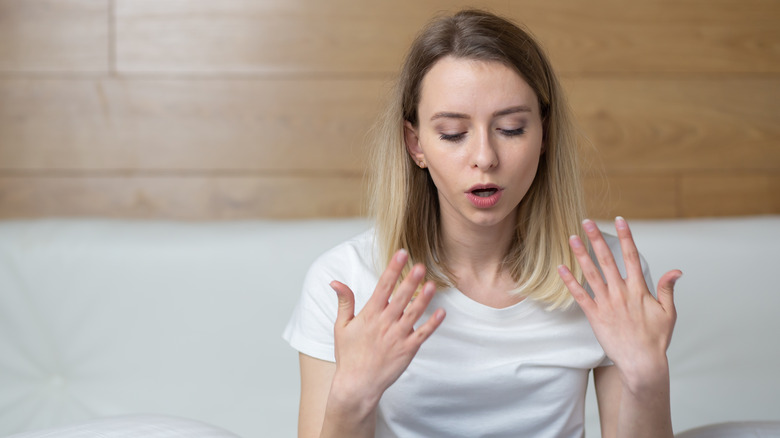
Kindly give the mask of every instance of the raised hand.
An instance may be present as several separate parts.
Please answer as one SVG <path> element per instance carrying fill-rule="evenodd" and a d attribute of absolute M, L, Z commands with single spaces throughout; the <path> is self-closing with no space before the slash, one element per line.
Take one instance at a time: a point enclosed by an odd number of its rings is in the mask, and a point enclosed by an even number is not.
<path fill-rule="evenodd" d="M 334 329 L 336 364 L 333 388 L 339 391 L 341 397 L 347 397 L 364 407 L 375 407 L 384 392 L 406 369 L 422 344 L 440 324 L 445 316 L 443 310 L 439 309 L 424 323 L 415 330 L 414 325 L 421 316 L 433 297 L 435 286 L 432 282 L 425 283 L 421 292 L 414 298 L 415 292 L 425 276 L 424 265 L 415 265 L 405 279 L 396 287 L 403 268 L 409 256 L 401 249 L 395 255 L 382 275 L 371 297 L 358 315 L 354 315 L 354 295 L 348 286 L 336 281 L 330 285 L 338 293 L 338 313 Z"/>
<path fill-rule="evenodd" d="M 639 391 L 643 387 L 668 377 L 668 366 L 666 355 L 676 320 L 676 312 L 673 299 L 673 288 L 676 281 L 683 273 L 678 270 L 669 271 L 659 279 L 656 299 L 649 291 L 642 272 L 639 255 L 626 220 L 619 217 L 615 222 L 626 269 L 626 278 L 621 277 L 612 254 L 595 223 L 589 220 L 584 221 L 583 225 L 604 276 L 602 277 L 579 237 L 572 236 L 569 243 L 594 294 L 593 299 L 573 276 L 566 266 L 559 266 L 559 273 L 567 287 L 584 312 L 592 327 L 595 335 L 605 352 L 616 365 L 623 381 L 632 391 Z"/>

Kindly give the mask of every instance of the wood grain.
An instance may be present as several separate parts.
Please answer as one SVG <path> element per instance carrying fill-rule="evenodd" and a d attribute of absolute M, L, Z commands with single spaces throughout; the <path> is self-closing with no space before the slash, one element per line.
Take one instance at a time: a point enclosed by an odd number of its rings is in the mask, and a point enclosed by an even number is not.
<path fill-rule="evenodd" d="M 93 217 L 197 220 L 223 220 L 269 218 L 349 217 L 362 215 L 365 201 L 360 177 L 270 177 L 262 176 L 198 176 L 188 177 L 166 176 L 118 176 L 36 177 L 0 176 L 0 218 L 69 217 Z"/>
<path fill-rule="evenodd" d="M 492 0 L 362 1 L 145 0 L 0 0 L 0 217 L 89 216 L 196 219 L 275 217 L 353 216 L 363 212 L 361 177 L 366 159 L 366 137 L 404 53 L 418 29 L 437 12 L 469 6 L 483 7 L 526 24 L 545 46 L 567 89 L 581 127 L 592 143 L 584 146 L 585 186 L 591 218 L 651 218 L 780 213 L 780 5 L 770 0 L 650 0 L 629 4 L 616 0 Z"/>
<path fill-rule="evenodd" d="M 627 3 L 615 0 L 515 1 L 373 1 L 369 7 L 361 0 L 341 0 L 330 2 L 306 2 L 231 0 L 116 0 L 117 60 L 120 72 L 279 73 L 388 73 L 396 71 L 400 60 L 416 32 L 432 16 L 441 11 L 453 11 L 465 6 L 482 7 L 510 17 L 528 26 L 543 41 L 559 71 L 579 73 L 630 72 L 780 72 L 780 28 L 777 24 L 780 8 L 778 2 L 759 0 L 677 1 L 661 0 Z"/>
<path fill-rule="evenodd" d="M 378 112 L 389 84 L 382 80 L 195 79 L 184 80 L 166 79 L 47 80 L 0 79 L 0 162 L 5 169 L 219 169 L 360 171 L 363 166 L 366 149 L 366 134 Z M 601 162 L 606 170 L 653 172 L 738 169 L 780 170 L 780 79 L 749 78 L 721 80 L 578 79 L 566 81 L 580 125 L 596 147 L 587 159 Z"/>
<path fill-rule="evenodd" d="M 117 62 L 119 72 L 236 73 L 289 73 L 318 74 L 391 73 L 397 70 L 403 55 L 419 28 L 437 11 L 469 4 L 463 1 L 446 2 L 440 1 L 413 2 L 373 1 L 370 5 L 358 0 L 314 1 L 292 2 L 284 0 L 261 2 L 246 0 L 225 0 L 217 2 L 206 0 L 116 0 Z M 473 6 L 507 8 L 508 1 L 478 1 Z"/>
<path fill-rule="evenodd" d="M 718 216 L 731 216 L 765 214 L 780 214 L 780 173 L 765 173 L 708 173 L 696 175 L 689 175 L 681 177 L 681 195 L 682 217 Z"/>
<path fill-rule="evenodd" d="M 0 0 L 0 72 L 107 72 L 109 53 L 109 0 Z"/>
<path fill-rule="evenodd" d="M 586 202 L 589 217 L 597 219 L 611 219 L 619 215 L 629 219 L 652 219 L 672 217 L 678 216 L 678 206 L 677 181 L 675 175 L 605 175 L 584 177 L 584 187 L 586 195 Z"/>
<path fill-rule="evenodd" d="M 674 171 L 739 169 L 744 170 L 780 170 L 780 78 L 758 78 L 748 77 L 719 79 L 585 78 L 569 79 L 565 81 L 571 103 L 580 125 L 595 147 L 599 157 L 587 157 L 592 160 L 601 160 L 607 171 L 635 172 L 665 172 Z"/>
<path fill-rule="evenodd" d="M 0 79 L 0 169 L 64 169 L 275 170 L 297 170 L 361 171 L 364 166 L 366 136 L 377 115 L 386 85 L 383 80 L 264 80 L 236 79 L 222 80 L 200 79 L 181 80 L 171 79 Z"/>
<path fill-rule="evenodd" d="M 527 16 L 526 22 L 548 49 L 554 66 L 563 73 L 631 73 L 635 74 L 674 73 L 767 73 L 780 71 L 780 29 L 777 18 L 780 14 L 780 2 L 760 0 L 695 0 L 691 1 L 655 0 L 632 2 L 617 0 L 600 0 L 584 2 L 576 0 L 554 1 L 540 1 L 529 3 L 517 1 L 513 16 L 522 19 Z"/>

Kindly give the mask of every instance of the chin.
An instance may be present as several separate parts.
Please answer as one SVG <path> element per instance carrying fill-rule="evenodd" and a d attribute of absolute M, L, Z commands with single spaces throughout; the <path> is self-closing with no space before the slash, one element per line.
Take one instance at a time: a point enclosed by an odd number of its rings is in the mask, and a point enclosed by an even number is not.
<path fill-rule="evenodd" d="M 513 217 L 512 212 L 500 211 L 478 211 L 474 214 L 470 215 L 469 220 L 475 225 L 483 227 L 491 227 L 504 224 L 508 221 L 511 221 Z"/>

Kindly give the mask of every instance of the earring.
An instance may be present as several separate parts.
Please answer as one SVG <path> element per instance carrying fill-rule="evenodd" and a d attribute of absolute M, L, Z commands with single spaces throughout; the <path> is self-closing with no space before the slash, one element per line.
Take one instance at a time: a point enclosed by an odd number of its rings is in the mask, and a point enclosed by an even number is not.
<path fill-rule="evenodd" d="M 419 163 L 419 167 L 424 169 L 426 166 L 424 162 L 425 161 L 420 161 Z"/>

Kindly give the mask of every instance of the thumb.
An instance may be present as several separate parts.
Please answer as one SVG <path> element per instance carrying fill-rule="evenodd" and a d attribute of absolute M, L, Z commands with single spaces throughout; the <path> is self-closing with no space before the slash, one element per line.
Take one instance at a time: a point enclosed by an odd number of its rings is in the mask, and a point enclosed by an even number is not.
<path fill-rule="evenodd" d="M 659 280 L 657 290 L 657 297 L 660 304 L 667 310 L 674 309 L 674 301 L 673 297 L 674 293 L 674 287 L 677 280 L 682 276 L 682 272 L 679 270 L 672 270 L 663 275 Z"/>
<path fill-rule="evenodd" d="M 343 327 L 354 318 L 354 310 L 355 306 L 354 295 L 350 288 L 341 282 L 333 280 L 330 284 L 331 288 L 335 291 L 338 297 L 338 311 L 336 320 L 336 324 Z"/>

